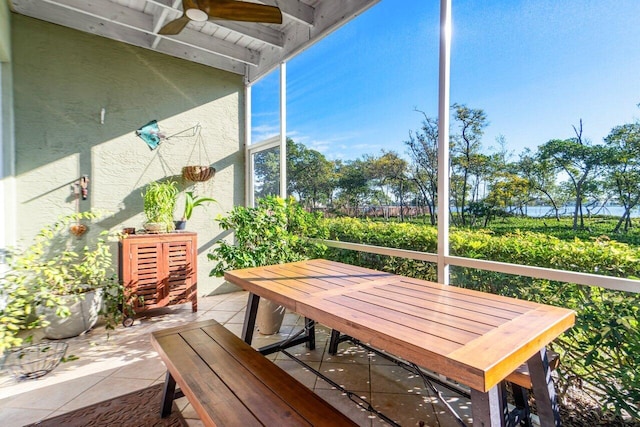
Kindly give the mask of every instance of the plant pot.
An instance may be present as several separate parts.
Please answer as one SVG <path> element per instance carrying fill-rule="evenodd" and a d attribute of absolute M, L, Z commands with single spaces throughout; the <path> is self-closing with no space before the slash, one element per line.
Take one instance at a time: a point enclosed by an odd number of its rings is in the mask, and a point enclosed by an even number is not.
<path fill-rule="evenodd" d="M 175 226 L 175 230 L 185 230 L 187 221 L 185 220 L 180 220 L 178 221 L 174 221 Z"/>
<path fill-rule="evenodd" d="M 87 226 L 83 224 L 77 223 L 79 224 L 72 224 L 70 227 L 70 232 L 74 235 L 78 237 L 79 237 L 84 234 L 87 230 Z"/>
<path fill-rule="evenodd" d="M 143 226 L 147 232 L 148 233 L 154 234 L 167 232 L 167 228 L 166 224 L 162 223 L 150 222 L 146 222 Z"/>
<path fill-rule="evenodd" d="M 284 307 L 271 301 L 265 299 L 261 299 L 259 305 L 257 313 L 256 321 L 258 328 L 258 332 L 263 335 L 273 335 L 279 331 L 284 319 L 285 311 Z"/>
<path fill-rule="evenodd" d="M 103 299 L 102 297 L 103 293 L 103 289 L 97 289 L 85 293 L 79 296 L 76 302 L 76 296 L 71 295 L 63 296 L 64 304 L 68 306 L 71 313 L 70 316 L 64 318 L 60 317 L 55 314 L 55 309 L 49 308 L 44 309 L 45 319 L 49 324 L 44 329 L 45 337 L 51 339 L 61 339 L 75 337 L 92 328 L 97 322 Z"/>
<path fill-rule="evenodd" d="M 182 175 L 185 179 L 196 182 L 203 182 L 208 180 L 214 176 L 216 171 L 213 167 L 207 166 L 185 166 L 182 170 Z"/>

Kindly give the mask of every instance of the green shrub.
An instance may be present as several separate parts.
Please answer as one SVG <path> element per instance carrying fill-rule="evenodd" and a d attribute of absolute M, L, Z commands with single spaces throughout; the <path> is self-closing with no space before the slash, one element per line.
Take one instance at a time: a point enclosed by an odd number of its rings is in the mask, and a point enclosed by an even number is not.
<path fill-rule="evenodd" d="M 44 226 L 35 237 L 32 243 L 22 251 L 11 251 L 8 259 L 10 269 L 0 279 L 0 352 L 23 343 L 22 332 L 36 328 L 46 326 L 41 308 L 45 307 L 55 309 L 57 316 L 66 317 L 72 314 L 67 306 L 63 304 L 61 296 L 74 295 L 78 297 L 84 292 L 100 288 L 104 290 L 104 308 L 100 311 L 105 317 L 109 328 L 118 322 L 121 315 L 122 286 L 115 280 L 110 248 L 106 240 L 107 232 L 98 233 L 91 238 L 88 233 L 79 238 L 74 236 L 69 232 L 70 226 L 82 221 L 87 222 L 95 221 L 101 216 L 97 213 L 89 211 L 64 216 L 54 223 Z"/>
<path fill-rule="evenodd" d="M 235 234 L 235 245 L 220 239 L 208 255 L 208 259 L 218 262 L 210 272 L 210 276 L 222 276 L 226 270 L 285 263 L 317 257 L 323 254 L 325 246 L 309 242 L 305 236 L 311 235 L 323 237 L 323 232 L 319 227 L 318 216 L 307 212 L 292 198 L 286 199 L 271 196 L 259 200 L 257 208 L 236 207 L 225 217 L 216 218 L 223 230 L 233 230 Z"/>
<path fill-rule="evenodd" d="M 640 411 L 637 406 L 640 396 L 640 293 L 628 293 L 601 288 L 562 283 L 460 267 L 451 267 L 451 283 L 455 285 L 574 309 L 578 314 L 575 326 L 553 343 L 553 348 L 562 354 L 562 363 L 559 369 L 560 389 L 565 391 L 569 385 L 583 386 L 593 394 L 595 399 L 618 414 L 624 411 L 636 418 L 640 418 Z M 591 241 L 585 241 L 575 238 L 570 241 L 538 233 L 516 231 L 502 235 L 495 235 L 489 231 L 452 230 L 450 234 L 450 251 L 452 255 L 518 264 L 636 279 L 640 268 L 640 249 L 602 237 Z M 435 227 L 415 224 L 363 221 L 351 218 L 325 219 L 330 239 L 435 253 L 437 252 L 437 231 Z M 434 281 L 437 276 L 436 266 L 431 263 L 330 248 L 324 257 L 331 259 Z"/>

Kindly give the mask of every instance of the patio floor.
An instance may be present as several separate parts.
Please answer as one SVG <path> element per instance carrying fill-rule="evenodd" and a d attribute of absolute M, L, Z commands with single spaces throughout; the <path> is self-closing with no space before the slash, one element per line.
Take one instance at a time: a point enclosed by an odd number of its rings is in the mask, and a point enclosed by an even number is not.
<path fill-rule="evenodd" d="M 7 427 L 18 427 L 150 386 L 164 381 L 165 368 L 150 343 L 149 334 L 153 331 L 195 320 L 215 319 L 237 335 L 241 332 L 247 296 L 246 291 L 199 298 L 197 313 L 192 313 L 189 304 L 153 311 L 149 316 L 139 319 L 129 328 L 120 327 L 108 333 L 101 326 L 82 336 L 68 340 L 69 348 L 66 356 L 75 355 L 79 359 L 61 364 L 52 372 L 37 380 L 16 381 L 5 372 L 0 373 L 0 425 Z M 428 426 L 459 426 L 458 422 L 417 376 L 385 359 L 346 342 L 340 344 L 338 355 L 332 356 L 327 352 L 329 330 L 320 324 L 316 329 L 317 346 L 313 352 L 301 345 L 288 350 L 339 384 L 352 391 L 401 425 L 416 426 L 421 419 Z M 269 356 L 273 361 L 362 426 L 387 425 L 384 421 L 360 408 L 341 392 L 282 353 Z M 269 337 L 255 333 L 253 345 L 259 347 L 284 339 L 303 324 L 303 318 L 288 312 L 280 333 Z M 467 422 L 470 415 L 470 403 L 468 399 L 442 387 L 442 392 L 449 403 L 456 408 Z M 176 401 L 189 425 L 198 427 L 202 424 L 184 397 Z"/>

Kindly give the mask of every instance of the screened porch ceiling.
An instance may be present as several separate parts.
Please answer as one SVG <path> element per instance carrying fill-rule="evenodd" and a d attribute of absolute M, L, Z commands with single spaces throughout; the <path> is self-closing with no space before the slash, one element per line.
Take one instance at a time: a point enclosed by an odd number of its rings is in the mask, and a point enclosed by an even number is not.
<path fill-rule="evenodd" d="M 179 35 L 159 35 L 158 31 L 166 24 L 182 15 L 182 0 L 9 0 L 12 11 L 34 18 L 152 50 L 168 55 L 246 76 L 247 83 L 252 83 L 292 57 L 376 4 L 379 0 L 247 0 L 247 2 L 259 3 L 280 7 L 283 17 L 283 24 L 266 24 L 218 20 L 203 22 L 191 21 Z"/>

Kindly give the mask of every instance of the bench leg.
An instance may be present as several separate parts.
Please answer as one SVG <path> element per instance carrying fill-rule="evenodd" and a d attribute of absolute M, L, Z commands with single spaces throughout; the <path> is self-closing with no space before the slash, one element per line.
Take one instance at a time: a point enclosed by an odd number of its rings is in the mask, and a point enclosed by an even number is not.
<path fill-rule="evenodd" d="M 174 400 L 176 384 L 175 380 L 172 376 L 168 370 L 166 375 L 161 407 L 161 418 L 166 418 L 171 414 L 173 401 Z"/>
<path fill-rule="evenodd" d="M 472 413 L 474 427 L 504 427 L 508 420 L 508 411 L 506 403 L 506 389 L 503 382 L 501 382 L 486 393 L 471 389 Z"/>
<path fill-rule="evenodd" d="M 250 292 L 247 304 L 241 338 L 248 344 L 251 344 L 256 321 L 257 313 L 260 297 Z"/>
<path fill-rule="evenodd" d="M 555 388 L 551 375 L 551 371 L 547 356 L 546 348 L 543 348 L 531 358 L 527 361 L 531 379 L 533 392 L 536 402 L 537 412 L 542 426 L 561 426 L 559 409 L 556 397 Z"/>
<path fill-rule="evenodd" d="M 520 420 L 520 425 L 524 427 L 534 427 L 531 420 L 531 416 L 530 407 L 528 401 L 528 391 L 524 388 L 517 384 L 513 383 L 511 385 L 516 408 L 516 410 L 520 412 L 521 422 Z"/>

